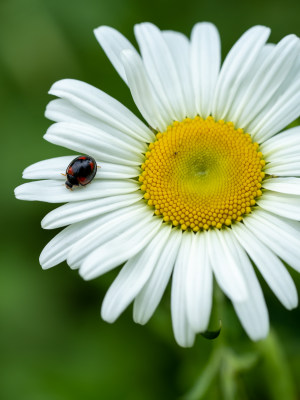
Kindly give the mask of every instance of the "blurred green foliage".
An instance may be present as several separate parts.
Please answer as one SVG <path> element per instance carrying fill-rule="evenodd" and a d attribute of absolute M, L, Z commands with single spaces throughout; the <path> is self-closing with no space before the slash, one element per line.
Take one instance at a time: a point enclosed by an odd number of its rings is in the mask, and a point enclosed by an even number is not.
<path fill-rule="evenodd" d="M 7 400 L 69 400 L 118 399 L 127 400 L 177 399 L 188 393 L 186 398 L 222 399 L 232 395 L 238 399 L 300 399 L 300 372 L 299 309 L 289 312 L 282 307 L 262 282 L 275 332 L 266 342 L 254 344 L 246 337 L 228 301 L 221 312 L 215 311 L 222 320 L 223 326 L 220 337 L 213 342 L 199 337 L 193 349 L 181 349 L 175 344 L 171 330 L 168 292 L 158 311 L 145 328 L 133 324 L 130 309 L 113 325 L 105 324 L 99 317 L 100 305 L 105 292 L 117 272 L 112 272 L 93 282 L 83 282 L 78 275 L 64 264 L 46 272 L 39 267 L 38 259 L 40 251 L 56 232 L 41 231 L 40 220 L 54 206 L 42 203 L 28 203 L 14 200 L 13 188 L 22 183 L 21 172 L 28 165 L 40 160 L 71 153 L 47 143 L 41 138 L 50 123 L 43 115 L 46 104 L 50 99 L 47 92 L 53 82 L 62 78 L 77 78 L 101 88 L 137 112 L 127 89 L 112 67 L 93 36 L 92 29 L 102 24 L 114 26 L 134 42 L 133 25 L 138 22 L 149 20 L 164 29 L 174 29 L 189 34 L 194 23 L 201 20 L 213 21 L 220 29 L 224 56 L 243 31 L 255 24 L 265 24 L 272 28 L 271 41 L 277 41 L 288 33 L 300 33 L 299 18 L 300 2 L 291 0 L 275 0 L 243 2 L 227 1 L 180 1 L 90 0 L 0 0 L 0 88 L 2 144 L 2 186 L 0 310 L 1 325 L 0 342 L 0 398 Z M 300 288 L 300 277 L 291 271 L 296 283 Z"/>

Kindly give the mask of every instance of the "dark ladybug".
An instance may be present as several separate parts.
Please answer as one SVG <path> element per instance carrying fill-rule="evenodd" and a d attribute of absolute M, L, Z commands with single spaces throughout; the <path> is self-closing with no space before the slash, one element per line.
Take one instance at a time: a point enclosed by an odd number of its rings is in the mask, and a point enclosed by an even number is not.
<path fill-rule="evenodd" d="M 74 186 L 80 186 L 78 185 L 84 186 L 91 182 L 95 176 L 97 171 L 97 165 L 95 159 L 90 156 L 78 156 L 69 164 L 66 170 L 67 179 L 65 183 L 66 188 L 70 189 Z"/>

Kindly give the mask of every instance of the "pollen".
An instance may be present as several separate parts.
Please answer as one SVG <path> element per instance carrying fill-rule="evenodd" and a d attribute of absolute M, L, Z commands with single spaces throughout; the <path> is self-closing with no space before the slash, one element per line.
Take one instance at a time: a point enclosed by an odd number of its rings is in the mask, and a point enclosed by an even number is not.
<path fill-rule="evenodd" d="M 240 129 L 235 129 L 233 122 L 215 121 L 211 116 L 204 120 L 198 116 L 193 119 L 188 118 L 180 122 L 176 121 L 163 132 L 158 133 L 154 142 L 150 144 L 145 156 L 145 162 L 141 165 L 142 172 L 138 178 L 148 206 L 153 208 L 155 214 L 162 217 L 165 222 L 179 227 L 183 230 L 191 230 L 195 232 L 212 228 L 220 229 L 233 223 L 242 221 L 243 217 L 251 212 L 256 203 L 256 199 L 261 195 L 261 183 L 265 175 L 262 170 L 265 164 L 258 144 L 252 141 L 251 136 Z"/>

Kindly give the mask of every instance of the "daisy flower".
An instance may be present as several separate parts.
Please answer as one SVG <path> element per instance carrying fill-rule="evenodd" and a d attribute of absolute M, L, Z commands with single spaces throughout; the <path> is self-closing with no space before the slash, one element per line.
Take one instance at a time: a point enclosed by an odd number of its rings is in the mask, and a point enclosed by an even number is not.
<path fill-rule="evenodd" d="M 42 161 L 25 168 L 23 178 L 39 180 L 20 185 L 15 191 L 16 198 L 65 204 L 50 212 L 42 221 L 43 228 L 49 229 L 68 226 L 51 240 L 41 253 L 40 264 L 46 269 L 65 261 L 86 280 L 96 278 L 110 270 L 124 264 L 104 298 L 101 313 L 104 320 L 113 323 L 132 301 L 133 317 L 137 323 L 145 324 L 154 313 L 170 280 L 172 324 L 176 341 L 182 346 L 192 346 L 196 333 L 207 330 L 212 306 L 213 278 L 232 303 L 242 325 L 251 339 L 256 340 L 266 337 L 269 327 L 268 311 L 253 263 L 282 304 L 289 310 L 297 306 L 297 291 L 284 262 L 300 271 L 300 127 L 282 130 L 300 115 L 300 43 L 296 35 L 288 35 L 277 44 L 266 44 L 270 31 L 267 27 L 256 26 L 246 31 L 234 45 L 221 65 L 220 39 L 216 26 L 203 21 L 193 27 L 190 39 L 176 31 L 161 31 L 151 23 L 137 24 L 134 30 L 140 52 L 122 35 L 113 28 L 103 26 L 95 30 L 96 37 L 116 70 L 128 86 L 135 103 L 145 122 L 107 94 L 83 82 L 67 79 L 54 83 L 49 94 L 59 97 L 49 103 L 45 115 L 54 122 L 44 136 L 47 141 L 94 158 L 100 167 L 93 182 L 87 186 L 69 190 L 65 187 L 62 176 L 74 155 Z"/>

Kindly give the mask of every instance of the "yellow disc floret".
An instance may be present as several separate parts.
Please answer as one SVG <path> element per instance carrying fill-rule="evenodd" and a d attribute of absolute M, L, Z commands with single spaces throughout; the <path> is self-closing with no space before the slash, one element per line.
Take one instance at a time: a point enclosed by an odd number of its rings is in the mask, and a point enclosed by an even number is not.
<path fill-rule="evenodd" d="M 156 215 L 160 215 L 165 222 L 169 222 L 176 226 L 180 226 L 182 230 L 190 229 L 196 232 L 202 229 L 206 230 L 211 227 L 220 228 L 231 225 L 235 221 L 241 221 L 244 215 L 250 213 L 257 197 L 261 195 L 261 182 L 265 175 L 262 169 L 265 164 L 257 143 L 253 143 L 249 134 L 244 133 L 243 129 L 235 129 L 233 123 L 221 121 L 215 122 L 213 118 L 209 117 L 205 120 L 199 117 L 192 119 L 188 118 L 181 122 L 174 122 L 165 132 L 156 134 L 156 142 L 150 143 L 139 179 L 144 196 L 149 206 L 154 207 Z"/>

